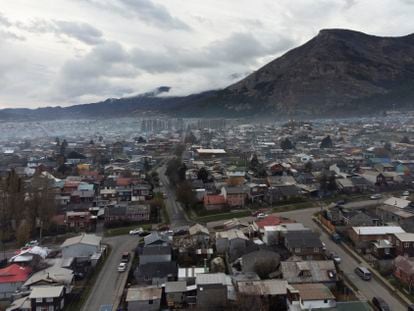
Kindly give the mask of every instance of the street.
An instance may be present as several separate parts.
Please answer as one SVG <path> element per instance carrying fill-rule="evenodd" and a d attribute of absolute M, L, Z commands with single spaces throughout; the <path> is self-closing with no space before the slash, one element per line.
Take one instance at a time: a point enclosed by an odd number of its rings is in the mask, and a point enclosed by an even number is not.
<path fill-rule="evenodd" d="M 289 218 L 296 221 L 313 230 L 321 232 L 321 239 L 326 245 L 328 252 L 334 252 L 341 257 L 342 261 L 340 267 L 348 278 L 359 290 L 359 296 L 370 301 L 374 296 L 381 297 L 390 305 L 391 310 L 400 311 L 406 310 L 406 305 L 392 295 L 380 282 L 373 278 L 369 281 L 364 281 L 355 274 L 354 269 L 360 264 L 339 245 L 332 241 L 330 237 L 313 221 L 313 215 L 321 209 L 318 207 L 316 208 L 311 208 L 286 212 L 276 213 L 272 214 Z M 372 205 L 378 201 L 368 200 L 349 203 L 347 207 L 352 208 L 373 206 Z M 213 228 L 222 225 L 224 220 L 207 223 L 207 228 Z M 254 217 L 239 218 L 245 221 L 254 221 Z"/>
<path fill-rule="evenodd" d="M 111 306 L 122 292 L 123 286 L 129 270 L 131 263 L 128 264 L 128 271 L 121 273 L 116 270 L 120 261 L 122 252 L 130 252 L 138 245 L 138 236 L 116 236 L 118 237 L 104 238 L 103 243 L 110 245 L 112 250 L 97 278 L 87 300 L 82 309 L 84 311 L 97 311 L 101 309 L 101 306 Z"/>
<path fill-rule="evenodd" d="M 306 210 L 299 210 L 290 212 L 280 213 L 279 215 L 293 219 L 303 224 L 307 227 L 321 232 L 321 239 L 326 245 L 328 251 L 334 252 L 340 256 L 342 260 L 340 267 L 344 273 L 359 290 L 362 295 L 368 300 L 372 300 L 373 296 L 381 297 L 389 304 L 392 310 L 401 311 L 406 310 L 407 307 L 394 297 L 390 293 L 380 282 L 373 278 L 369 281 L 364 281 L 355 274 L 354 269 L 359 265 L 357 261 L 340 247 L 340 246 L 331 240 L 330 238 L 312 219 L 313 214 L 320 209 L 308 209 Z"/>
<path fill-rule="evenodd" d="M 170 219 L 171 227 L 174 228 L 185 225 L 189 224 L 185 213 L 182 208 L 180 203 L 176 201 L 175 189 L 171 186 L 167 177 L 165 174 L 166 169 L 165 165 L 164 165 L 157 169 L 159 175 L 160 181 L 163 185 L 161 188 L 163 192 L 167 195 L 167 198 L 165 199 L 166 209 Z"/>

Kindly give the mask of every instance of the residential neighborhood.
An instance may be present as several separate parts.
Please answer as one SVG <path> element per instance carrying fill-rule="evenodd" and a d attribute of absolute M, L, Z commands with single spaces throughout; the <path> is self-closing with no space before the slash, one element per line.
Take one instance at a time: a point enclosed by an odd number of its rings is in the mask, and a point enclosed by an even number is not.
<path fill-rule="evenodd" d="M 306 122 L 292 121 L 282 124 L 250 124 L 237 120 L 221 120 L 207 124 L 194 120 L 159 120 L 152 123 L 146 120 L 140 128 L 119 134 L 92 134 L 84 138 L 70 136 L 0 141 L 1 206 L 1 223 L 0 310 L 173 310 L 372 310 L 375 297 L 383 298 L 392 310 L 406 310 L 413 300 L 414 260 L 414 159 L 413 126 L 381 120 L 330 122 Z M 385 128 L 387 135 L 379 135 Z"/>

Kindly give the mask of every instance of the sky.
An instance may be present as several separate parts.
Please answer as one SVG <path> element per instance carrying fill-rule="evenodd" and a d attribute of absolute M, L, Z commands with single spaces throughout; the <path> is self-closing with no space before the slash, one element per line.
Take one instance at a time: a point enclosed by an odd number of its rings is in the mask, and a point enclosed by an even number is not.
<path fill-rule="evenodd" d="M 182 95 L 213 89 L 223 88 L 241 79 L 290 49 L 305 43 L 325 28 L 346 28 L 382 36 L 403 36 L 414 32 L 414 0 L 219 0 L 0 0 L 0 108 L 63 106 L 100 101 L 109 98 L 132 96 L 163 86 L 171 87 L 170 95 Z"/>

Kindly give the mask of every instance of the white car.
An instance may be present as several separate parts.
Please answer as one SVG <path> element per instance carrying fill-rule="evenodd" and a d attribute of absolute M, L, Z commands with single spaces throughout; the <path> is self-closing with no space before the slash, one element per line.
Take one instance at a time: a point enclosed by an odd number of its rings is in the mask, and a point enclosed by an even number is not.
<path fill-rule="evenodd" d="M 401 194 L 404 196 L 409 196 L 410 194 L 410 192 L 409 191 L 405 191 Z"/>
<path fill-rule="evenodd" d="M 120 272 L 125 272 L 127 267 L 127 263 L 125 263 L 121 262 L 118 266 L 117 271 Z"/>
<path fill-rule="evenodd" d="M 131 235 L 139 235 L 143 233 L 144 232 L 143 228 L 135 228 L 137 229 L 130 230 L 129 233 Z"/>
<path fill-rule="evenodd" d="M 268 215 L 264 213 L 260 213 L 257 215 L 257 219 L 262 219 L 267 217 Z"/>
<path fill-rule="evenodd" d="M 382 195 L 380 194 L 373 194 L 375 195 L 371 195 L 370 198 L 372 200 L 378 200 L 382 198 Z"/>

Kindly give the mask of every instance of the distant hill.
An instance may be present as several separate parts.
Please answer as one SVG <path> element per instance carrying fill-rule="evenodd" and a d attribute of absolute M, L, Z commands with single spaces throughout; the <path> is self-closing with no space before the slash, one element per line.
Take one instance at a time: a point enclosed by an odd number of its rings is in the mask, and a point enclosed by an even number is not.
<path fill-rule="evenodd" d="M 153 92 L 130 98 L 112 99 L 97 103 L 73 106 L 65 108 L 42 108 L 34 110 L 20 109 L 10 109 L 0 110 L 0 119 L 40 119 L 82 117 L 108 117 L 147 113 L 160 113 L 169 115 L 195 117 L 211 116 L 230 117 L 248 116 L 281 117 L 289 116 L 318 117 L 324 116 L 335 117 L 363 115 L 377 113 L 394 108 L 403 109 L 414 108 L 414 34 L 400 37 L 380 37 L 349 30 L 335 29 L 320 30 L 318 35 L 303 45 L 289 51 L 240 81 L 224 89 L 181 97 L 159 97 L 160 93 L 169 91 L 169 87 L 163 87 Z"/>

